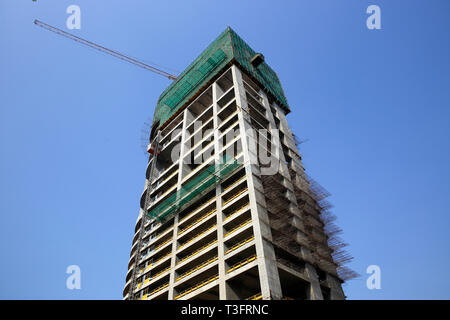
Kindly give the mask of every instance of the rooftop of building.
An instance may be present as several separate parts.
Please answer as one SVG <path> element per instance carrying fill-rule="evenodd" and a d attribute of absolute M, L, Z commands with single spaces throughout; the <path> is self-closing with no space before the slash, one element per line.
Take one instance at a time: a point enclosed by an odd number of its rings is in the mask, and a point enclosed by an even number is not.
<path fill-rule="evenodd" d="M 192 101 L 203 88 L 207 86 L 228 66 L 235 63 L 254 80 L 259 83 L 269 96 L 270 96 L 284 109 L 289 112 L 289 106 L 277 74 L 264 61 L 255 67 L 251 62 L 256 53 L 250 46 L 229 27 L 220 34 L 177 78 L 159 97 L 155 110 L 153 122 L 154 126 L 159 127 L 163 126 L 167 121 L 177 115 L 186 105 Z"/>

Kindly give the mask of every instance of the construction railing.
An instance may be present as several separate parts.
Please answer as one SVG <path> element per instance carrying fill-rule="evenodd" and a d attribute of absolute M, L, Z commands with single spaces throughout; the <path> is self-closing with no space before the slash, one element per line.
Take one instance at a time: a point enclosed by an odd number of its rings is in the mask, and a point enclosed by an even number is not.
<path fill-rule="evenodd" d="M 240 268 L 245 265 L 255 260 L 256 260 L 256 255 L 254 255 L 241 261 L 232 266 L 231 268 L 227 270 L 227 273 L 229 273 L 235 270 Z"/>
<path fill-rule="evenodd" d="M 241 247 L 250 242 L 255 239 L 254 238 L 253 236 L 243 241 L 236 244 L 227 250 L 226 249 L 225 254 L 227 254 L 239 248 L 240 247 Z"/>
<path fill-rule="evenodd" d="M 171 255 L 171 252 L 170 252 L 165 255 L 154 261 L 153 261 L 148 265 L 144 268 L 141 268 L 139 272 L 139 275 L 146 272 L 147 271 L 153 266 L 154 266 L 162 260 Z"/>
<path fill-rule="evenodd" d="M 247 225 L 251 223 L 252 221 L 253 220 L 249 219 L 247 220 L 231 230 L 226 233 L 225 233 L 224 237 L 225 237 Z"/>
<path fill-rule="evenodd" d="M 155 289 L 154 289 L 148 293 L 148 296 L 150 296 L 168 287 L 169 285 L 169 283 L 165 283 L 167 284 L 164 284 L 160 286 Z M 143 300 L 145 300 L 144 298 Z"/>
<path fill-rule="evenodd" d="M 233 196 L 229 199 L 224 202 L 223 205 L 225 205 L 229 203 L 233 200 L 235 199 L 244 193 L 249 189 L 247 188 L 244 189 L 235 195 Z"/>
<path fill-rule="evenodd" d="M 178 223 L 180 224 L 182 223 L 191 217 L 196 213 L 195 211 L 199 210 L 205 207 L 211 203 L 211 201 L 216 199 L 216 197 L 215 196 L 210 198 L 206 201 L 199 207 L 194 209 L 191 213 L 181 219 Z"/>
<path fill-rule="evenodd" d="M 178 250 L 190 243 L 202 236 L 202 235 L 215 228 L 216 226 L 215 224 L 205 230 L 199 234 L 198 234 L 191 238 L 189 240 L 178 247 Z"/>
<path fill-rule="evenodd" d="M 144 285 L 157 278 L 166 272 L 170 270 L 170 267 L 167 267 L 167 268 L 150 277 L 146 279 L 145 279 L 143 283 L 141 281 L 138 285 L 137 288 L 139 288 L 143 285 Z"/>
<path fill-rule="evenodd" d="M 175 281 L 181 280 L 183 278 L 208 265 L 216 261 L 219 258 L 216 256 L 212 258 L 191 269 L 177 277 Z"/>
<path fill-rule="evenodd" d="M 258 293 L 245 299 L 246 300 L 262 300 L 262 294 L 260 293 Z"/>
<path fill-rule="evenodd" d="M 216 212 L 216 209 L 214 209 L 212 210 L 200 218 L 190 224 L 184 228 L 179 231 L 178 235 L 180 235 L 192 227 L 196 224 L 202 221 L 211 215 L 215 212 Z"/>
<path fill-rule="evenodd" d="M 244 176 L 240 177 L 239 179 L 235 181 L 230 185 L 223 190 L 222 192 L 224 192 L 231 188 L 246 178 L 245 174 Z"/>
<path fill-rule="evenodd" d="M 155 251 L 159 249 L 168 243 L 172 241 L 172 238 L 169 238 L 169 239 L 163 242 L 154 248 L 154 252 Z"/>
<path fill-rule="evenodd" d="M 231 218 L 233 216 L 234 216 L 240 212 L 246 209 L 247 207 L 248 209 L 248 203 L 244 205 L 239 208 L 227 216 L 224 220 L 224 222 Z"/>
<path fill-rule="evenodd" d="M 146 267 L 149 268 L 155 265 L 161 261 L 162 260 L 171 255 L 172 252 L 170 252 L 165 255 L 152 262 L 149 266 Z"/>
<path fill-rule="evenodd" d="M 176 300 L 183 296 L 188 294 L 218 279 L 219 277 L 217 273 L 216 275 L 209 278 L 183 291 L 174 298 L 174 300 Z"/>
<path fill-rule="evenodd" d="M 179 264 L 184 261 L 194 256 L 203 250 L 217 243 L 217 240 L 215 240 L 202 247 L 193 252 L 177 262 L 177 264 Z"/>

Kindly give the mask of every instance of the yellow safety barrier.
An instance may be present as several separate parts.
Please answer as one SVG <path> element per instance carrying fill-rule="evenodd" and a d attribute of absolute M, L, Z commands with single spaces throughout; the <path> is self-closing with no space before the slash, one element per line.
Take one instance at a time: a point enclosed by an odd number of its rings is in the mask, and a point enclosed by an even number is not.
<path fill-rule="evenodd" d="M 162 260 L 171 255 L 172 252 L 169 252 L 169 253 L 163 256 L 157 260 L 152 262 L 148 267 L 147 265 L 147 269 L 148 269 L 152 266 L 156 265 L 158 263 Z"/>
<path fill-rule="evenodd" d="M 262 294 L 260 293 L 258 293 L 254 295 L 245 299 L 246 300 L 261 300 L 262 298 Z"/>
<path fill-rule="evenodd" d="M 231 249 L 226 250 L 225 254 L 229 254 L 227 253 L 231 252 L 244 245 L 247 243 L 248 243 L 254 239 L 253 235 L 252 237 L 245 240 L 237 244 L 230 248 Z"/>
<path fill-rule="evenodd" d="M 249 263 L 255 260 L 256 259 L 256 255 L 254 255 L 250 257 L 232 266 L 227 272 L 228 273 L 229 273 Z"/>
<path fill-rule="evenodd" d="M 215 197 L 212 197 L 206 201 L 201 207 L 195 209 L 195 210 L 199 210 L 199 209 L 204 207 L 208 205 L 211 201 L 215 199 Z M 179 222 L 179 224 L 183 222 L 193 215 L 195 213 L 192 213 L 186 216 L 182 219 Z"/>
<path fill-rule="evenodd" d="M 229 199 L 222 204 L 225 205 L 233 200 L 239 196 L 244 193 L 249 189 L 247 188 L 246 188 L 240 192 Z"/>
<path fill-rule="evenodd" d="M 169 269 L 170 271 L 170 267 L 167 267 L 167 268 L 161 271 L 154 275 L 149 278 L 145 279 L 143 283 L 142 282 L 138 284 L 137 289 L 139 289 L 142 285 L 146 285 L 149 281 L 155 279 L 160 276 L 164 273 L 168 271 Z"/>
<path fill-rule="evenodd" d="M 181 297 L 189 293 L 194 291 L 199 288 L 209 283 L 218 279 L 218 275 L 216 275 L 212 277 L 188 289 L 184 291 L 175 297 L 174 300 L 176 300 Z"/>
<path fill-rule="evenodd" d="M 148 294 L 146 294 L 142 296 L 141 300 L 147 300 Z"/>
<path fill-rule="evenodd" d="M 155 279 L 160 276 L 164 273 L 168 271 L 169 269 L 170 271 L 170 267 L 167 267 L 167 268 L 163 270 L 152 276 L 152 279 Z"/>
<path fill-rule="evenodd" d="M 241 181 L 246 178 L 245 174 L 244 176 L 240 178 L 236 181 L 231 184 L 231 185 L 227 187 L 222 191 L 224 192 L 237 184 Z"/>
<path fill-rule="evenodd" d="M 215 240 L 198 249 L 192 253 L 185 257 L 176 263 L 178 264 L 188 259 L 197 254 L 201 251 L 214 244 L 217 243 L 217 240 Z"/>
<path fill-rule="evenodd" d="M 234 228 L 230 231 L 225 234 L 224 237 L 225 237 L 239 229 L 252 222 L 252 220 L 250 219 L 246 221 L 238 226 Z"/>
<path fill-rule="evenodd" d="M 169 239 L 164 242 L 160 244 L 156 247 L 155 247 L 154 251 L 158 250 L 160 248 L 171 241 L 172 241 L 172 238 Z"/>
<path fill-rule="evenodd" d="M 203 216 L 197 220 L 190 224 L 186 227 L 179 231 L 178 235 L 180 235 L 189 229 L 196 224 L 205 219 L 216 211 L 216 209 L 214 209 Z"/>
<path fill-rule="evenodd" d="M 212 229 L 216 227 L 216 225 L 214 225 L 212 226 L 201 233 L 195 236 L 189 240 L 178 247 L 178 249 L 180 249 L 189 243 L 193 241 L 201 236 Z"/>
<path fill-rule="evenodd" d="M 217 256 L 208 260 L 184 273 L 177 278 L 176 279 L 175 281 L 177 281 L 185 277 L 202 268 L 207 265 L 211 264 L 212 263 L 218 259 L 218 257 Z"/>
<path fill-rule="evenodd" d="M 226 221 L 233 216 L 242 211 L 246 209 L 246 207 L 247 209 L 249 204 L 248 203 L 244 205 L 240 207 L 240 208 L 233 212 L 224 219 L 224 221 Z"/>
<path fill-rule="evenodd" d="M 155 289 L 148 293 L 149 297 L 150 296 L 154 294 L 159 291 L 160 291 L 169 286 L 169 283 L 167 283 Z"/>

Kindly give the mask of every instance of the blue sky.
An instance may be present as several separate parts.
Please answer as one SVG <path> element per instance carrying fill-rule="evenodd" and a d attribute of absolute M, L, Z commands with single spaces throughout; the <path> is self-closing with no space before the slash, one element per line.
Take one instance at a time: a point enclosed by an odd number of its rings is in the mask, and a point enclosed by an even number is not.
<path fill-rule="evenodd" d="M 0 267 L 0 299 L 121 299 L 133 233 L 144 183 L 146 162 L 140 138 L 145 121 L 150 123 L 158 96 L 170 84 L 169 80 L 46 31 L 32 24 L 35 18 L 65 30 L 66 8 L 73 3 L 81 6 L 82 26 L 74 34 L 135 57 L 181 71 L 229 25 L 256 50 L 261 52 L 280 78 L 292 110 L 287 119 L 296 135 L 309 141 L 301 145 L 304 164 L 308 173 L 327 189 L 350 253 L 355 257 L 350 266 L 362 276 L 345 284 L 344 289 L 349 299 L 449 299 L 450 238 L 449 233 L 450 88 L 449 1 L 356 1 L 176 1 L 0 0 L 0 214 L 0 244 L 2 259 Z M 81 267 L 81 290 L 66 290 L 66 267 L 73 264 Z M 366 289 L 366 267 L 373 264 L 381 267 L 381 290 Z M 381 30 L 368 30 L 366 9 L 371 3 L 381 7 Z"/>

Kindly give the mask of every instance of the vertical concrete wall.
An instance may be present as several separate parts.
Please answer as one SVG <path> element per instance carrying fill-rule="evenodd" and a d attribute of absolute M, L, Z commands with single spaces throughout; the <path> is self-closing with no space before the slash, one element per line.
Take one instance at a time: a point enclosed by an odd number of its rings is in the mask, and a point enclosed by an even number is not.
<path fill-rule="evenodd" d="M 281 299 L 282 295 L 281 286 L 276 263 L 276 258 L 272 244 L 264 239 L 272 239 L 270 228 L 268 224 L 268 219 L 265 200 L 260 179 L 260 171 L 257 162 L 257 156 L 249 145 L 249 140 L 246 133 L 242 141 L 242 145 L 244 152 L 244 160 L 247 178 L 253 225 L 253 229 L 256 242 L 256 250 L 258 262 L 258 267 L 260 279 L 261 292 L 264 299 Z M 243 85 L 241 72 L 237 66 L 232 65 L 233 77 L 233 81 L 236 92 L 236 101 L 238 106 L 242 109 L 239 113 L 240 130 L 242 134 L 253 131 L 249 121 L 248 108 L 245 92 Z"/>

